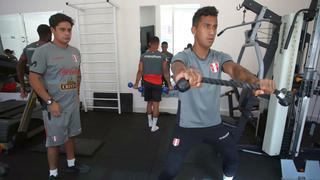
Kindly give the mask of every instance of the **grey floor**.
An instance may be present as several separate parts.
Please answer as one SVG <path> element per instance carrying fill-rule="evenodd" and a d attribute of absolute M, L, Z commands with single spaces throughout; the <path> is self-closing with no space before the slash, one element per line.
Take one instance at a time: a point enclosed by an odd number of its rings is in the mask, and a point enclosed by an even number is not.
<path fill-rule="evenodd" d="M 117 113 L 97 112 L 81 113 L 82 120 L 83 132 L 80 137 L 86 138 L 99 139 L 104 141 L 103 146 L 92 156 L 80 156 L 76 159 L 91 166 L 92 170 L 89 174 L 71 175 L 64 172 L 66 163 L 64 155 L 61 155 L 59 172 L 61 179 L 71 180 L 75 179 L 84 180 L 155 180 L 163 168 L 166 155 L 169 144 L 169 138 L 173 130 L 175 123 L 175 115 L 162 114 L 159 120 L 160 130 L 152 134 L 147 126 L 145 114 L 134 113 L 118 115 Z M 4 179 L 21 180 L 36 180 L 47 179 L 48 175 L 48 170 L 46 157 L 45 153 L 34 152 L 29 149 L 44 141 L 44 134 L 31 138 L 27 145 L 22 148 L 15 148 L 6 155 L 2 155 L 1 160 L 10 165 L 10 174 Z M 188 155 L 182 168 L 176 180 L 207 180 L 222 179 L 221 164 L 221 157 L 215 153 L 214 148 L 207 144 L 203 144 L 193 148 Z M 240 152 L 240 166 L 235 180 L 274 180 L 281 179 L 281 175 L 280 162 L 278 157 L 269 157 L 256 155 Z"/>

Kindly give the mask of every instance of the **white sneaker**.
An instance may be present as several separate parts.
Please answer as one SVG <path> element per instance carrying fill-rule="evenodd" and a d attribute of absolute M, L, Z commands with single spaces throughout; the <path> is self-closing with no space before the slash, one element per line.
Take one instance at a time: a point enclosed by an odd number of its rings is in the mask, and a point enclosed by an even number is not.
<path fill-rule="evenodd" d="M 154 132 L 158 130 L 159 128 L 159 127 L 155 125 L 156 126 L 152 126 L 151 131 L 152 132 Z"/>
<path fill-rule="evenodd" d="M 228 177 L 224 175 L 223 176 L 223 180 L 233 180 L 233 177 Z"/>
<path fill-rule="evenodd" d="M 149 119 L 148 122 L 148 126 L 151 127 L 152 127 L 152 123 L 153 123 L 152 119 Z"/>

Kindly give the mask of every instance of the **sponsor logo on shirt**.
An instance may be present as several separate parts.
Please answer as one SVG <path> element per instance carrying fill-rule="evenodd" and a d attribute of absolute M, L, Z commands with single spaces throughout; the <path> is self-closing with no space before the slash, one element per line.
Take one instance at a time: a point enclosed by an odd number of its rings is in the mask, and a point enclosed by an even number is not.
<path fill-rule="evenodd" d="M 146 55 L 143 57 L 148 58 L 156 58 L 161 59 L 162 57 L 158 55 Z"/>
<path fill-rule="evenodd" d="M 180 139 L 176 138 L 174 138 L 172 144 L 172 145 L 176 147 L 179 146 L 180 142 Z"/>
<path fill-rule="evenodd" d="M 33 51 L 37 48 L 33 47 L 29 47 L 28 46 L 27 51 Z"/>
<path fill-rule="evenodd" d="M 53 56 L 51 60 L 57 61 L 58 60 L 63 60 L 65 58 L 62 56 L 55 56 L 54 58 Z"/>
<path fill-rule="evenodd" d="M 60 84 L 60 89 L 63 90 L 67 90 L 76 89 L 77 87 L 77 83 L 75 81 L 71 80 L 68 80 L 70 81 L 66 81 L 68 82 L 64 84 Z"/>
<path fill-rule="evenodd" d="M 211 72 L 215 73 L 219 72 L 219 62 L 216 61 L 210 64 L 210 66 Z"/>
<path fill-rule="evenodd" d="M 59 73 L 61 76 L 70 75 L 76 75 L 80 74 L 80 70 L 78 69 L 61 69 L 59 72 Z"/>

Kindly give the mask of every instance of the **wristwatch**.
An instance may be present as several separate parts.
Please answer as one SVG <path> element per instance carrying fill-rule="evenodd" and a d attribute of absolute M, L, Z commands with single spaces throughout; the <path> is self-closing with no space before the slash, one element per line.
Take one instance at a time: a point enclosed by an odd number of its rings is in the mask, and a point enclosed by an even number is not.
<path fill-rule="evenodd" d="M 51 105 L 54 101 L 55 100 L 51 98 L 49 99 L 48 99 L 46 103 L 47 105 Z"/>

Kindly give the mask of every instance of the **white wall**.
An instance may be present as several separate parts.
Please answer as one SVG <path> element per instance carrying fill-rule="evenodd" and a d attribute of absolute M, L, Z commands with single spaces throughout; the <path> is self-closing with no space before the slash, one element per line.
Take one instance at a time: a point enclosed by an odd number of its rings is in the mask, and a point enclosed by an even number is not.
<path fill-rule="evenodd" d="M 140 25 L 141 27 L 155 25 L 155 6 L 142 6 L 144 7 L 140 7 Z"/>
<path fill-rule="evenodd" d="M 119 54 L 121 77 L 121 92 L 134 92 L 134 110 L 136 111 L 145 112 L 145 104 L 138 92 L 127 88 L 127 82 L 134 81 L 138 65 L 140 53 L 140 39 L 139 35 L 140 19 L 140 6 L 145 6 L 166 4 L 199 3 L 201 6 L 212 5 L 216 6 L 219 10 L 219 30 L 220 30 L 228 26 L 238 24 L 242 22 L 242 11 L 236 11 L 236 6 L 244 1 L 238 0 L 228 0 L 227 4 L 225 0 L 141 0 L 110 0 L 118 5 L 118 30 Z M 65 5 L 66 1 L 58 0 L 9 0 L 11 1 L 0 0 L 0 4 L 6 4 L 6 6 L 0 6 L 0 14 L 5 14 L 21 12 L 53 11 L 62 10 L 67 14 L 75 19 L 77 11 Z M 236 60 L 241 47 L 244 42 L 244 29 L 250 28 L 249 27 L 230 30 L 224 33 L 224 35 L 218 38 L 213 46 L 214 49 L 222 50 L 228 53 Z M 300 9 L 308 7 L 311 0 L 282 0 L 276 1 L 262 0 L 258 0 L 259 3 L 267 7 L 278 14 L 282 15 L 294 12 Z M 175 112 L 177 105 L 177 100 L 174 98 L 163 98 L 163 100 L 160 107 L 162 111 Z M 256 68 L 253 62 L 255 62 L 255 55 L 249 52 L 244 58 L 249 59 L 242 64 L 251 70 Z M 78 29 L 74 28 L 74 37 L 70 44 L 77 46 L 78 44 L 78 39 L 76 35 Z M 227 99 L 222 99 L 222 109 L 227 108 Z M 159 21 L 157 16 L 156 18 L 156 23 Z M 185 30 L 190 32 L 190 29 Z M 155 33 L 159 32 L 157 29 Z M 248 17 L 250 13 L 248 12 Z"/>

